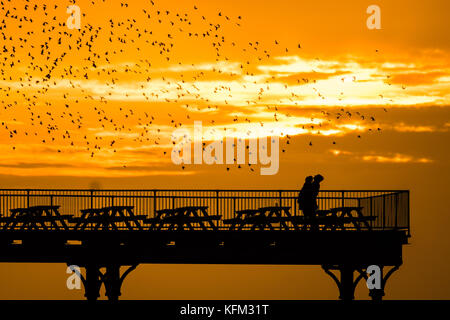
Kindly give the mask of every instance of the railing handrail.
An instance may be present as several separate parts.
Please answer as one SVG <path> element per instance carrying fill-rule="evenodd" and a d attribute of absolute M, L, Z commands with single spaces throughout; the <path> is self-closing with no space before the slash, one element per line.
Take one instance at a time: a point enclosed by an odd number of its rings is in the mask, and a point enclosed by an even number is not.
<path fill-rule="evenodd" d="M 78 215 L 81 209 L 123 204 L 135 206 L 135 212 L 144 213 L 150 216 L 154 216 L 157 210 L 163 208 L 172 208 L 189 205 L 207 205 L 213 214 L 220 214 L 227 218 L 234 218 L 237 210 L 270 206 L 290 206 L 293 214 L 304 214 L 297 200 L 299 189 L 165 189 L 90 189 L 78 188 L 66 189 L 24 188 L 2 188 L 0 192 L 0 214 L 8 216 L 11 208 L 27 207 L 38 204 L 57 204 L 62 206 L 60 210 Z M 318 208 L 322 210 L 343 207 L 362 207 L 365 215 L 378 218 L 370 222 L 373 228 L 379 227 L 388 229 L 407 228 L 409 233 L 410 223 L 409 190 L 320 190 L 317 199 Z"/>
<path fill-rule="evenodd" d="M 102 191 L 111 192 L 121 192 L 125 191 L 136 192 L 172 191 L 181 192 L 179 191 L 198 192 L 240 192 L 297 192 L 302 188 L 296 189 L 91 189 L 87 188 L 71 189 L 64 189 L 28 188 L 1 188 L 0 191 L 65 191 L 69 191 L 104 192 Z M 318 192 L 400 192 L 408 192 L 411 190 L 395 190 L 363 189 L 336 189 L 332 190 L 321 190 Z"/>

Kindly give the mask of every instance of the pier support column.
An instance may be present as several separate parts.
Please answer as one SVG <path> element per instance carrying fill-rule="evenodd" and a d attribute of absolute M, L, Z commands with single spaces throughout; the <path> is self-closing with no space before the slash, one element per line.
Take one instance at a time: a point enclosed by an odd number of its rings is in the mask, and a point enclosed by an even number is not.
<path fill-rule="evenodd" d="M 356 287 L 360 280 L 361 280 L 362 276 L 360 274 L 355 280 L 354 275 L 354 271 L 356 271 L 355 267 L 351 265 L 336 265 L 332 266 L 326 265 L 322 265 L 323 270 L 335 281 L 339 290 L 339 299 L 345 301 L 349 301 L 354 300 L 354 292 Z M 331 270 L 339 271 L 340 275 L 340 279 L 334 274 Z"/>
<path fill-rule="evenodd" d="M 118 301 L 121 294 L 121 287 L 127 275 L 136 268 L 138 264 L 132 265 L 120 276 L 120 264 L 109 264 L 105 266 L 102 266 L 98 264 L 88 264 L 84 266 L 85 270 L 85 276 L 78 272 L 77 273 L 83 284 L 85 291 L 85 296 L 88 301 L 96 301 L 100 296 L 100 290 L 102 283 L 105 285 L 105 294 L 110 301 Z M 99 270 L 103 267 L 107 268 L 104 274 Z"/>
<path fill-rule="evenodd" d="M 385 289 L 386 283 L 387 281 L 394 272 L 399 269 L 400 265 L 393 266 L 383 277 L 383 268 L 384 268 L 381 264 L 380 267 L 381 288 L 377 288 L 369 289 L 369 295 L 372 299 L 374 301 L 382 301 L 382 300 L 385 295 Z M 359 270 L 360 274 L 367 280 L 368 278 L 366 270 L 363 271 Z"/>
<path fill-rule="evenodd" d="M 367 268 L 357 268 L 351 265 L 322 265 L 322 267 L 327 274 L 334 280 L 338 287 L 340 295 L 339 299 L 346 301 L 353 300 L 354 298 L 354 292 L 357 285 L 361 279 L 368 280 Z M 383 265 L 378 265 L 380 269 L 380 287 L 378 288 L 369 289 L 369 295 L 373 301 L 381 301 L 385 293 L 385 286 L 387 281 L 392 274 L 397 270 L 398 270 L 401 264 L 392 267 L 383 277 Z M 334 273 L 330 270 L 335 270 L 340 272 L 340 280 Z M 354 279 L 354 273 L 356 270 L 360 274 Z"/>
<path fill-rule="evenodd" d="M 106 271 L 104 276 L 105 294 L 108 298 L 108 300 L 113 301 L 118 301 L 120 294 L 121 296 L 120 287 L 120 266 L 118 265 L 110 265 L 106 266 Z"/>
<path fill-rule="evenodd" d="M 88 301 L 96 301 L 100 295 L 99 291 L 102 283 L 102 274 L 98 265 L 88 265 L 85 267 L 86 271 L 86 278 L 81 277 L 83 284 L 85 288 L 85 296 Z"/>
<path fill-rule="evenodd" d="M 108 300 L 113 301 L 118 301 L 121 294 L 121 287 L 123 282 L 127 275 L 137 267 L 137 264 L 129 267 L 121 276 L 120 273 L 120 265 L 116 264 L 106 265 L 106 271 L 103 280 L 106 290 L 105 294 L 108 298 Z"/>
<path fill-rule="evenodd" d="M 340 268 L 340 285 L 341 283 L 340 294 L 339 299 L 347 301 L 349 300 L 353 300 L 354 298 L 354 293 L 355 287 L 353 282 L 354 270 L 349 267 L 345 266 Z"/>

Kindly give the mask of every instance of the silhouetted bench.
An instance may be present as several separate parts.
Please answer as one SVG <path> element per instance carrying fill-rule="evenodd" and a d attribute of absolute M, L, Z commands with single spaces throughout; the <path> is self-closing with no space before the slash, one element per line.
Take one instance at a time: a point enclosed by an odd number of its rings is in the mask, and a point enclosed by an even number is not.
<path fill-rule="evenodd" d="M 69 230 L 65 220 L 70 219 L 71 215 L 61 215 L 59 212 L 59 206 L 49 205 L 36 205 L 38 206 L 33 206 L 21 208 L 14 208 L 10 209 L 11 215 L 8 217 L 3 217 L 1 221 L 5 223 L 2 228 L 5 230 L 12 230 L 16 229 L 23 230 L 51 230 L 49 229 L 58 230 L 62 229 L 65 230 Z"/>
<path fill-rule="evenodd" d="M 184 206 L 184 207 L 156 210 L 156 217 L 145 219 L 143 223 L 150 224 L 149 228 L 159 230 L 167 226 L 168 230 L 184 230 L 185 226 L 190 230 L 195 230 L 193 224 L 198 224 L 202 230 L 208 230 L 208 226 L 206 226 L 204 222 L 208 223 L 209 227 L 214 230 L 217 230 L 217 225 L 213 222 L 221 219 L 221 215 L 209 215 L 207 211 L 208 207 L 206 206 Z"/>
<path fill-rule="evenodd" d="M 243 210 L 239 210 L 235 212 L 236 217 L 235 218 L 227 219 L 223 220 L 223 224 L 228 224 L 230 225 L 229 230 L 241 230 L 247 223 L 247 219 L 253 217 L 259 213 L 258 209 L 245 209 Z"/>
<path fill-rule="evenodd" d="M 163 227 L 163 219 L 165 216 L 169 216 L 176 212 L 176 209 L 171 209 L 165 208 L 167 209 L 161 209 L 156 211 L 156 213 L 155 217 L 149 218 L 147 218 L 143 220 L 143 224 L 148 224 L 150 230 L 154 229 L 159 230 Z"/>
<path fill-rule="evenodd" d="M 362 211 L 363 207 L 354 207 L 350 206 L 348 207 L 338 207 L 330 209 L 332 216 L 340 218 L 342 222 L 347 222 L 345 223 L 352 224 L 357 230 L 361 230 L 361 225 L 371 231 L 370 221 L 373 221 L 377 218 L 374 216 L 363 216 Z M 346 227 L 340 226 L 344 229 Z M 355 212 L 355 215 L 351 214 Z"/>
<path fill-rule="evenodd" d="M 235 212 L 236 216 L 235 218 L 227 219 L 222 222 L 225 224 L 230 224 L 229 230 L 243 230 L 241 229 L 247 226 L 250 226 L 251 230 L 259 229 L 262 230 L 267 228 L 271 230 L 275 230 L 273 224 L 280 224 L 280 227 L 288 230 L 289 226 L 286 224 L 292 217 L 290 213 L 290 207 L 272 206 L 264 207 L 256 209 L 251 209 L 239 210 Z M 297 227 L 294 225 L 295 229 Z"/>
<path fill-rule="evenodd" d="M 372 229 L 369 223 L 377 218 L 376 216 L 363 216 L 362 211 L 363 207 L 338 207 L 325 210 L 316 210 L 316 217 L 294 216 L 292 222 L 296 225 L 301 226 L 304 231 L 308 226 L 317 225 L 320 230 L 343 230 L 347 229 L 346 225 L 350 225 L 360 231 L 363 227 L 368 230 Z M 355 212 L 355 215 L 351 214 Z"/>
<path fill-rule="evenodd" d="M 141 222 L 148 216 L 144 215 L 135 215 L 133 211 L 135 207 L 131 206 L 106 206 L 108 207 L 82 209 L 80 217 L 71 218 L 71 222 L 75 223 L 74 230 L 84 230 L 89 226 L 94 230 L 106 230 L 111 229 L 116 230 L 120 229 L 117 223 L 124 223 L 129 230 L 133 230 L 135 228 L 142 230 Z"/>

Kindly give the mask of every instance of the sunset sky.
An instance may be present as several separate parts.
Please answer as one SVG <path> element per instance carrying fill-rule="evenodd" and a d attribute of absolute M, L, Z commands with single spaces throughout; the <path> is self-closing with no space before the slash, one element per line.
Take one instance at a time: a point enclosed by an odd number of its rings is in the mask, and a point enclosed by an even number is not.
<path fill-rule="evenodd" d="M 231 0 L 161 1 L 108 0 L 76 1 L 81 11 L 81 30 L 66 27 L 68 1 L 53 1 L 44 7 L 43 1 L 3 0 L 0 4 L 2 15 L 0 57 L 0 185 L 4 188 L 218 188 L 298 189 L 306 175 L 321 173 L 325 176 L 323 189 L 411 189 L 412 238 L 404 253 L 404 264 L 388 283 L 387 299 L 449 299 L 450 295 L 448 216 L 450 102 L 450 2 L 444 0 L 414 1 L 335 1 L 327 0 L 305 1 L 282 0 L 276 1 Z M 333 282 L 317 267 L 140 266 L 126 281 L 122 298 L 167 299 L 334 299 L 337 295 Z M 274 176 L 262 176 L 250 166 L 224 165 L 187 165 L 183 168 L 171 163 L 172 135 L 176 128 L 192 129 L 194 121 L 202 121 L 206 141 L 230 136 L 245 139 L 276 135 L 280 137 L 280 171 Z M 4 265 L 0 266 L 0 299 L 79 299 L 83 294 L 65 289 L 65 267 L 61 265 Z M 369 30 L 366 25 L 368 5 L 377 4 L 381 10 L 381 30 Z M 171 284 L 155 281 L 154 272 L 165 274 L 180 272 L 180 279 Z M 202 283 L 181 276 L 188 272 L 205 277 Z M 359 286 L 358 296 L 367 299 L 367 289 Z"/>

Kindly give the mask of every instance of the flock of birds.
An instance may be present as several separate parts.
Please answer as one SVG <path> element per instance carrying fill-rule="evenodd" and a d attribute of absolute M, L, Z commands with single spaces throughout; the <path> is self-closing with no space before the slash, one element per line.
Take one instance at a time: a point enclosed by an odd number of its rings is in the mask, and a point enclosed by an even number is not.
<path fill-rule="evenodd" d="M 203 95 L 195 83 L 207 78 L 207 72 L 196 68 L 194 64 L 189 72 L 180 71 L 177 78 L 166 75 L 158 75 L 153 66 L 163 63 L 170 65 L 185 65 L 174 52 L 177 47 L 177 39 L 191 41 L 193 46 L 201 41 L 207 43 L 216 62 L 234 62 L 229 52 L 234 52 L 242 58 L 239 64 L 240 73 L 227 70 L 217 67 L 208 72 L 237 79 L 241 76 L 254 76 L 257 64 L 269 60 L 276 54 L 299 54 L 303 48 L 299 43 L 293 48 L 283 48 L 279 40 L 273 40 L 266 49 L 260 41 L 237 42 L 227 37 L 224 28 L 241 28 L 244 19 L 240 16 L 229 16 L 222 12 L 211 18 L 202 15 L 198 6 L 193 4 L 189 12 L 173 12 L 158 5 L 152 0 L 139 1 L 131 4 L 123 1 L 110 3 L 120 8 L 123 18 L 110 18 L 107 24 L 96 25 L 81 8 L 81 29 L 69 30 L 63 17 L 67 19 L 66 9 L 56 4 L 48 4 L 35 0 L 0 0 L 0 35 L 2 42 L 0 49 L 0 102 L 1 136 L 9 136 L 11 148 L 16 149 L 15 140 L 38 139 L 39 143 L 52 146 L 55 152 L 65 152 L 73 148 L 78 152 L 86 152 L 92 157 L 102 151 L 117 152 L 120 141 L 129 134 L 133 141 L 145 145 L 163 145 L 161 137 L 167 134 L 161 126 L 177 128 L 184 126 L 185 121 L 192 121 L 194 113 L 204 110 L 212 111 L 210 122 L 213 126 L 218 125 L 217 114 L 222 111 L 232 125 L 240 123 L 256 123 L 251 117 L 237 116 L 227 112 L 226 108 L 233 97 L 232 87 L 224 84 L 216 86 L 212 93 L 225 97 L 222 103 L 213 103 L 208 96 Z M 245 101 L 247 107 L 262 108 L 273 113 L 273 122 L 278 122 L 281 117 L 291 117 L 281 106 L 264 104 L 264 94 L 269 91 L 273 78 L 261 83 L 251 83 L 252 87 L 259 86 L 252 100 Z M 139 87 L 142 101 L 150 103 L 148 109 L 134 108 L 127 99 L 130 94 L 125 92 L 121 98 L 117 99 L 115 90 L 129 76 L 144 83 Z M 337 112 L 322 111 L 320 116 L 331 121 L 347 118 L 376 122 L 374 117 L 342 108 Z M 89 80 L 99 82 L 105 87 L 104 94 L 94 94 L 82 83 Z M 167 112 L 160 107 L 161 103 L 179 106 L 181 116 Z M 286 96 L 293 106 L 299 97 L 285 84 Z M 167 88 L 149 89 L 144 85 L 156 80 L 162 81 Z M 134 63 L 128 63 L 118 66 L 116 61 L 125 61 L 134 54 L 143 57 Z M 320 131 L 322 123 L 312 124 L 302 126 L 306 131 Z M 117 133 L 103 135 L 88 130 L 94 123 L 105 132 Z M 291 143 L 289 134 L 283 134 L 282 153 Z M 139 15 L 127 16 L 126 11 L 133 5 L 139 9 Z M 298 79 L 298 85 L 316 82 L 310 78 Z M 327 98 L 316 88 L 312 88 L 319 98 Z M 95 6 L 107 0 L 90 1 L 90 6 Z M 170 153 L 161 147 L 161 156 Z M 252 90 L 244 82 L 241 89 Z M 175 89 L 176 97 L 169 95 Z M 265 123 L 256 121 L 262 128 Z M 154 108 L 153 102 L 158 102 L 158 107 Z M 25 114 L 20 113 L 21 108 L 25 108 Z M 56 92 L 62 92 L 61 96 L 56 96 Z M 222 130 L 228 130 L 224 124 Z M 77 5 L 76 0 L 70 2 Z"/>

